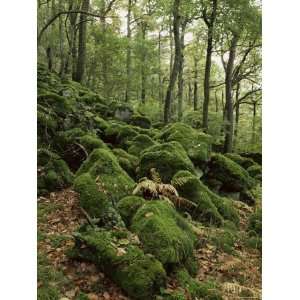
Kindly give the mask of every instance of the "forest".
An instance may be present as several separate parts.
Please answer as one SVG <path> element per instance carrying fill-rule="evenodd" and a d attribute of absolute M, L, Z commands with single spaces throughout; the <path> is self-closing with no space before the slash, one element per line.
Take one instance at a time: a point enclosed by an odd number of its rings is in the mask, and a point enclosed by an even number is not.
<path fill-rule="evenodd" d="M 262 185 L 262 89 L 261 82 L 262 14 L 259 0 L 37 0 L 37 236 L 38 266 L 37 272 L 38 300 L 106 300 L 123 299 L 210 300 L 261 299 L 262 213 L 261 189 Z"/>

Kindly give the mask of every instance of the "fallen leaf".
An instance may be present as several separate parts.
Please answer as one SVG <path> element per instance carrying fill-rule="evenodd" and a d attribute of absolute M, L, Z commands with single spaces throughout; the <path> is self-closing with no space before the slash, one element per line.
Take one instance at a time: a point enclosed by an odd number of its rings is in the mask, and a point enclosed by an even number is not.
<path fill-rule="evenodd" d="M 110 296 L 108 292 L 104 292 L 103 295 L 103 297 L 107 300 L 111 299 L 110 298 Z"/>

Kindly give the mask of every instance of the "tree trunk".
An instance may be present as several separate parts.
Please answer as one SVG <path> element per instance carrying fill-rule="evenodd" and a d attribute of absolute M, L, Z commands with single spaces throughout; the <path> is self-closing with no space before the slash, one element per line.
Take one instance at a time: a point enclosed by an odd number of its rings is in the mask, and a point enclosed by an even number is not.
<path fill-rule="evenodd" d="M 127 24 L 127 40 L 128 46 L 127 44 L 126 63 L 126 72 L 127 76 L 126 85 L 125 98 L 125 102 L 129 102 L 130 101 L 131 81 L 131 28 L 130 26 L 131 18 L 132 0 L 128 0 L 128 5 Z"/>
<path fill-rule="evenodd" d="M 194 106 L 194 110 L 195 112 L 198 108 L 198 58 L 196 57 L 194 57 L 194 97 L 193 102 Z"/>
<path fill-rule="evenodd" d="M 179 30 L 180 20 L 179 8 L 180 4 L 180 0 L 174 0 L 173 7 L 173 28 L 175 47 L 175 54 L 173 66 L 172 71 L 170 75 L 170 79 L 167 91 L 165 100 L 164 117 L 164 123 L 168 123 L 170 118 L 170 112 L 172 95 L 176 81 L 179 69 L 180 58 L 181 54 L 181 47 Z"/>
<path fill-rule="evenodd" d="M 240 83 L 238 83 L 237 86 L 236 94 L 235 107 L 235 122 L 234 137 L 234 141 L 236 141 L 238 133 L 239 114 L 239 110 L 240 106 L 239 99 Z"/>
<path fill-rule="evenodd" d="M 48 65 L 48 70 L 51 71 L 52 71 L 53 65 L 53 61 L 52 57 L 53 57 L 52 53 L 52 49 L 51 46 L 48 46 L 46 50 Z"/>
<path fill-rule="evenodd" d="M 184 44 L 184 39 L 186 24 L 186 22 L 183 22 L 182 25 L 180 41 L 181 45 L 180 44 L 181 49 L 180 60 L 179 64 L 178 83 L 178 120 L 179 122 L 182 118 L 183 94 L 184 81 L 183 80 L 184 58 L 184 54 L 183 53 L 185 45 Z"/>
<path fill-rule="evenodd" d="M 226 102 L 225 125 L 225 134 L 224 149 L 224 153 L 232 152 L 233 146 L 233 131 L 234 125 L 233 116 L 233 112 L 232 89 L 232 80 L 233 70 L 236 53 L 237 44 L 238 40 L 238 36 L 234 33 L 232 38 L 230 48 L 229 57 L 226 69 L 225 82 L 226 93 L 225 91 Z"/>
<path fill-rule="evenodd" d="M 87 26 L 86 22 L 87 20 L 87 15 L 85 14 L 81 14 L 80 17 L 79 31 L 78 50 L 77 67 L 75 80 L 82 83 L 84 76 L 86 60 L 86 46 Z M 82 3 L 81 10 L 84 11 L 88 12 L 89 8 L 89 0 L 82 0 Z"/>
<path fill-rule="evenodd" d="M 142 53 L 141 74 L 141 101 L 144 105 L 145 104 L 146 96 L 146 69 L 145 71 L 146 63 L 146 44 L 145 46 L 146 34 L 147 24 L 143 22 L 141 26 L 142 39 L 143 43 L 142 49 Z"/>
<path fill-rule="evenodd" d="M 219 109 L 219 103 L 218 99 L 217 90 L 215 90 L 215 107 L 216 111 L 215 109 L 216 113 L 218 113 Z"/>
<path fill-rule="evenodd" d="M 158 52 L 159 70 L 158 74 L 159 88 L 159 103 L 162 104 L 163 102 L 163 87 L 162 78 L 161 61 L 161 30 L 162 32 L 161 28 L 159 31 L 158 42 Z"/>
<path fill-rule="evenodd" d="M 188 104 L 191 105 L 192 101 L 192 86 L 190 81 L 189 79 L 188 86 Z"/>
<path fill-rule="evenodd" d="M 257 102 L 253 102 L 253 116 L 252 127 L 252 131 L 251 144 L 254 145 L 256 140 L 255 136 L 256 136 L 255 132 L 256 128 L 256 114 L 257 106 Z"/>
<path fill-rule="evenodd" d="M 211 59 L 213 47 L 213 41 L 214 25 L 216 17 L 217 7 L 217 0 L 212 0 L 212 12 L 210 18 L 206 22 L 208 28 L 207 39 L 207 44 L 206 61 L 205 65 L 204 86 L 204 92 L 203 113 L 203 123 L 202 125 L 205 132 L 207 132 L 208 128 L 208 115 L 210 96 L 210 81 L 211 63 Z"/>
<path fill-rule="evenodd" d="M 64 37 L 63 22 L 63 18 L 61 14 L 59 17 L 59 37 L 60 55 L 60 67 L 59 74 L 62 79 L 64 76 L 65 68 L 65 64 L 64 47 Z M 62 0 L 60 0 L 59 3 L 59 7 L 60 11 L 63 11 L 64 9 L 63 5 Z"/>

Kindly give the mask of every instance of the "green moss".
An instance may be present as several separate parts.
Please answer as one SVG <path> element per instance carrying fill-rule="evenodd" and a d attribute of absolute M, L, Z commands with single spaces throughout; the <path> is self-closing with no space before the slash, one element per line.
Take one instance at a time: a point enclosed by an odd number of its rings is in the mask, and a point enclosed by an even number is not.
<path fill-rule="evenodd" d="M 99 148 L 108 149 L 107 145 L 99 138 L 97 136 L 89 135 L 84 135 L 79 138 L 79 142 L 85 149 L 88 153 L 90 153 L 95 149 Z"/>
<path fill-rule="evenodd" d="M 212 140 L 211 136 L 198 131 L 187 125 L 182 123 L 174 123 L 165 127 L 157 137 L 157 138 L 167 142 L 176 141 L 182 145 L 186 151 L 189 157 L 195 165 L 199 165 L 200 166 L 204 163 L 208 161 L 210 155 Z"/>
<path fill-rule="evenodd" d="M 131 224 L 131 221 L 133 217 L 137 211 L 146 201 L 144 198 L 136 196 L 127 196 L 120 200 L 117 205 L 117 208 L 122 218 L 125 222 L 127 226 Z"/>
<path fill-rule="evenodd" d="M 249 234 L 254 236 L 257 235 L 261 237 L 262 235 L 262 210 L 261 208 L 257 208 L 255 212 L 251 214 L 249 218 L 247 232 L 248 230 Z"/>
<path fill-rule="evenodd" d="M 199 282 L 192 278 L 189 274 L 185 269 L 182 268 L 175 271 L 175 278 L 176 278 L 180 286 L 184 288 L 187 292 L 190 297 L 195 300 L 201 298 L 201 299 L 212 300 L 222 300 L 222 297 L 215 282 L 208 281 L 204 282 Z"/>
<path fill-rule="evenodd" d="M 243 157 L 236 153 L 228 153 L 223 156 L 225 156 L 230 159 L 232 160 L 241 166 L 245 169 L 249 168 L 249 167 L 254 165 L 256 164 L 251 158 Z"/>
<path fill-rule="evenodd" d="M 176 211 L 168 202 L 159 200 L 154 200 L 145 203 L 144 205 L 139 208 L 132 220 L 131 230 L 137 234 L 142 242 L 144 251 L 153 255 L 164 264 L 169 264 L 183 262 L 189 257 L 193 255 L 193 250 L 195 239 L 195 237 L 188 223 Z"/>
<path fill-rule="evenodd" d="M 234 247 L 235 249 L 235 243 L 237 242 L 238 238 L 236 231 L 228 229 L 223 229 L 221 230 L 215 231 L 210 234 L 209 238 L 212 243 L 213 244 L 220 250 L 229 254 L 234 254 L 235 252 Z"/>
<path fill-rule="evenodd" d="M 37 114 L 37 121 L 38 127 L 44 128 L 42 129 L 45 130 L 50 130 L 54 131 L 56 130 L 58 125 L 57 121 L 57 117 L 55 113 L 49 110 L 43 109 L 39 106 L 40 109 L 38 109 Z"/>
<path fill-rule="evenodd" d="M 45 192 L 55 191 L 55 190 L 70 186 L 72 184 L 74 175 L 70 170 L 67 164 L 56 154 L 46 149 L 40 149 L 38 152 L 38 185 L 37 183 L 38 190 L 38 194 Z"/>
<path fill-rule="evenodd" d="M 75 234 L 76 240 L 76 244 L 73 252 L 73 256 L 95 263 L 123 289 L 128 295 L 134 299 L 153 299 L 160 288 L 165 286 L 166 274 L 160 262 L 153 257 L 147 255 L 131 241 L 131 236 L 129 232 L 125 243 L 124 238 L 118 239 L 114 231 L 100 230 L 102 229 L 94 230 L 89 229 L 85 232 Z"/>
<path fill-rule="evenodd" d="M 175 173 L 180 170 L 187 170 L 194 174 L 196 174 L 193 164 L 187 155 L 183 147 L 177 142 L 167 142 L 169 143 L 158 144 L 146 149 L 142 154 L 139 167 L 138 176 L 141 177 L 150 176 L 149 172 L 153 167 L 157 170 L 161 177 L 162 181 L 166 183 L 170 181 Z"/>
<path fill-rule="evenodd" d="M 140 115 L 133 115 L 130 120 L 129 123 L 135 126 L 140 126 L 138 127 L 149 129 L 151 126 L 151 121 L 148 117 Z"/>
<path fill-rule="evenodd" d="M 239 223 L 239 218 L 237 213 L 232 204 L 231 200 L 219 196 L 213 192 L 198 179 L 197 177 L 186 171 L 179 171 L 173 178 L 172 182 L 177 183 L 176 187 L 180 195 L 192 201 L 198 205 L 198 207 L 195 211 L 191 212 L 193 217 L 204 223 L 219 226 L 223 224 L 223 219 L 231 221 L 236 225 L 240 224 Z"/>
<path fill-rule="evenodd" d="M 99 224 L 106 227 L 110 228 L 114 226 L 123 227 L 125 226 L 120 216 L 117 212 L 112 206 L 112 204 L 107 195 L 103 190 L 99 189 L 99 187 L 95 181 L 89 173 L 84 173 L 75 179 L 74 186 L 74 190 L 79 193 L 80 205 L 91 217 L 99 219 Z"/>
<path fill-rule="evenodd" d="M 156 143 L 156 142 L 147 135 L 143 134 L 139 134 L 131 141 L 128 150 L 129 153 L 134 155 L 136 156 L 140 156 L 143 151 L 148 148 L 158 143 Z"/>
<path fill-rule="evenodd" d="M 161 293 L 159 296 L 157 296 L 155 300 L 186 300 L 185 292 L 183 290 L 175 289 L 177 290 L 163 289 L 162 288 Z"/>
<path fill-rule="evenodd" d="M 138 133 L 133 127 L 129 125 L 125 125 L 120 128 L 117 137 L 117 141 L 120 146 L 120 147 L 124 148 L 128 148 L 129 142 L 130 141 L 136 136 L 138 135 Z"/>
<path fill-rule="evenodd" d="M 138 158 L 135 156 L 128 153 L 124 150 L 120 148 L 116 148 L 112 150 L 114 154 L 117 158 L 120 165 L 131 177 L 135 179 L 136 173 L 136 169 L 138 165 Z"/>
<path fill-rule="evenodd" d="M 122 198 L 128 195 L 132 192 L 134 186 L 134 182 L 129 176 L 121 167 L 118 162 L 117 159 L 111 151 L 106 149 L 96 149 L 92 151 L 92 152 L 76 173 L 76 177 L 84 173 L 89 172 L 94 179 L 98 178 L 99 183 L 101 187 L 107 194 L 110 198 L 117 202 Z"/>
<path fill-rule="evenodd" d="M 230 192 L 238 192 L 243 191 L 249 189 L 253 187 L 255 183 L 253 179 L 246 170 L 236 163 L 230 159 L 221 154 L 214 154 L 211 159 L 209 166 L 209 171 L 205 178 L 209 178 L 207 179 L 213 178 L 218 180 L 222 182 L 222 190 Z"/>
<path fill-rule="evenodd" d="M 104 131 L 109 127 L 109 123 L 102 118 L 98 116 L 96 116 L 95 115 L 94 120 L 96 124 L 96 127 L 103 131 Z"/>
<path fill-rule="evenodd" d="M 251 166 L 247 169 L 247 170 L 249 174 L 249 175 L 258 180 L 261 180 L 262 178 L 262 168 L 259 164 L 255 164 Z"/>
<path fill-rule="evenodd" d="M 74 182 L 74 190 L 80 194 L 80 206 L 88 212 L 91 217 L 96 218 L 100 217 L 108 204 L 108 200 L 105 194 L 100 192 L 98 187 L 95 181 L 89 173 L 84 173 L 76 178 Z"/>

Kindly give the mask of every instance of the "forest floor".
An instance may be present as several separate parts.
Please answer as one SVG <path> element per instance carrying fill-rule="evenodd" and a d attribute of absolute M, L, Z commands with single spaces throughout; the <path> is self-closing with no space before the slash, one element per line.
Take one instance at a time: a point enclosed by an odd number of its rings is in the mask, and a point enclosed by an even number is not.
<path fill-rule="evenodd" d="M 80 224 L 86 222 L 85 218 L 79 207 L 78 195 L 70 188 L 59 192 L 53 192 L 49 196 L 38 198 L 38 291 L 45 299 L 80 300 L 86 299 L 93 300 L 120 300 L 129 299 L 119 288 L 92 264 L 85 262 L 80 262 L 69 259 L 66 252 L 73 247 L 72 234 Z M 247 299 L 261 299 L 261 252 L 253 247 L 246 247 L 244 235 L 248 218 L 253 209 L 237 201 L 235 205 L 239 212 L 241 220 L 241 226 L 236 239 L 231 247 L 226 247 L 226 241 L 224 235 L 220 234 L 220 230 L 206 227 L 199 227 L 199 238 L 201 242 L 201 246 L 195 253 L 199 263 L 199 271 L 197 277 L 198 281 L 207 280 L 213 280 L 220 286 L 222 294 L 224 300 Z M 176 287 L 176 283 L 168 282 L 168 288 L 172 289 Z M 212 240 L 212 236 L 218 237 Z"/>

